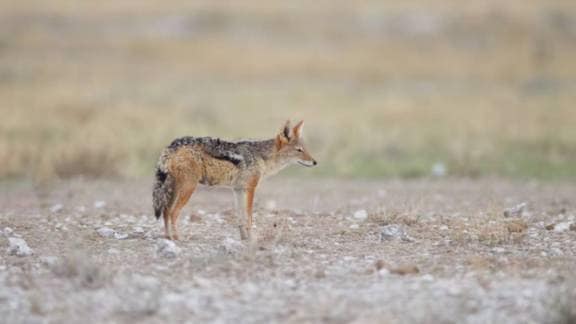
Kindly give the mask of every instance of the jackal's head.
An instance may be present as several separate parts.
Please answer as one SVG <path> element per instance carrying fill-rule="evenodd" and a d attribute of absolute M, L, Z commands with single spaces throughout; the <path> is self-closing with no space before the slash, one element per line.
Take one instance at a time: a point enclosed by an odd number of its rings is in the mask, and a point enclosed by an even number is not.
<path fill-rule="evenodd" d="M 304 166 L 309 167 L 317 165 L 317 161 L 312 157 L 306 148 L 302 140 L 302 135 L 303 121 L 301 121 L 292 128 L 290 125 L 290 121 L 287 121 L 281 129 L 275 140 L 277 153 L 278 158 L 287 162 L 296 162 Z"/>

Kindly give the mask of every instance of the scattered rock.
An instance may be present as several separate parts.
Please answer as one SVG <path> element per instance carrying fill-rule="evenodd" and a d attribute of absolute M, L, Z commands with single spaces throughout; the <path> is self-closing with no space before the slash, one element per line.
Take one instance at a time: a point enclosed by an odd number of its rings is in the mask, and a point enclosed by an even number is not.
<path fill-rule="evenodd" d="M 56 204 L 50 207 L 50 210 L 52 213 L 56 213 L 62 210 L 63 209 L 63 205 L 61 204 Z"/>
<path fill-rule="evenodd" d="M 116 233 L 113 229 L 106 227 L 102 227 L 98 229 L 97 232 L 101 237 L 108 238 L 114 237 Z"/>
<path fill-rule="evenodd" d="M 149 232 L 145 232 L 143 236 L 145 238 L 143 239 L 149 240 L 153 240 L 155 239 L 155 235 L 153 231 L 147 231 Z"/>
<path fill-rule="evenodd" d="M 9 244 L 8 253 L 11 255 L 15 255 L 21 257 L 29 256 L 33 254 L 33 250 L 30 248 L 25 240 L 21 238 L 11 237 L 8 238 Z"/>
<path fill-rule="evenodd" d="M 55 228 L 59 230 L 68 231 L 68 230 L 67 226 L 61 223 L 57 223 L 55 226 Z"/>
<path fill-rule="evenodd" d="M 156 251 L 158 255 L 167 258 L 174 258 L 178 256 L 180 254 L 181 250 L 174 242 L 174 241 L 166 239 L 159 239 L 157 242 Z"/>
<path fill-rule="evenodd" d="M 113 232 L 115 233 L 113 235 L 115 239 L 119 240 L 123 240 L 128 238 L 129 236 L 128 234 L 119 232 Z"/>
<path fill-rule="evenodd" d="M 494 253 L 500 254 L 503 254 L 507 252 L 505 248 L 501 247 L 495 247 L 490 250 Z"/>
<path fill-rule="evenodd" d="M 350 229 L 358 229 L 359 227 L 359 225 L 357 224 L 352 224 L 351 226 L 350 224 Z"/>
<path fill-rule="evenodd" d="M 386 268 L 383 268 L 377 271 L 377 273 L 378 275 L 383 277 L 391 274 L 390 270 Z"/>
<path fill-rule="evenodd" d="M 571 231 L 576 231 L 576 223 L 572 223 L 569 228 Z"/>
<path fill-rule="evenodd" d="M 367 211 L 362 209 L 363 210 L 357 210 L 354 214 L 353 216 L 355 220 L 361 221 L 365 221 L 368 217 L 368 215 Z"/>
<path fill-rule="evenodd" d="M 570 229 L 573 224 L 572 222 L 562 222 L 555 224 L 553 228 L 553 231 L 559 233 L 564 232 L 570 230 Z"/>
<path fill-rule="evenodd" d="M 3 234 L 7 237 L 11 236 L 13 234 L 13 230 L 9 227 L 5 227 L 3 230 Z"/>
<path fill-rule="evenodd" d="M 523 202 L 513 207 L 505 209 L 503 213 L 504 217 L 522 217 L 524 214 L 527 204 L 528 203 Z"/>
<path fill-rule="evenodd" d="M 415 240 L 409 236 L 406 232 L 403 226 L 396 224 L 392 224 L 390 225 L 383 226 L 380 235 L 380 240 L 382 241 L 401 240 L 407 242 L 411 242 Z"/>
<path fill-rule="evenodd" d="M 550 255 L 555 256 L 563 256 L 564 254 L 564 252 L 559 248 L 555 247 L 550 249 Z"/>
<path fill-rule="evenodd" d="M 550 225 L 546 225 L 545 228 L 547 230 L 553 230 L 555 226 L 555 224 L 548 224 Z"/>
<path fill-rule="evenodd" d="M 107 203 L 104 201 L 97 201 L 95 202 L 94 202 L 93 206 L 95 207 L 93 208 L 100 209 L 106 206 Z"/>

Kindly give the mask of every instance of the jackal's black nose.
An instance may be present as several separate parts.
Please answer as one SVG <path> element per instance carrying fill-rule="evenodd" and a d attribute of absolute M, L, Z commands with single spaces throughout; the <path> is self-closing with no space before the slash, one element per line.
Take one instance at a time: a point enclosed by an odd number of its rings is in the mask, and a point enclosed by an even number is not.
<path fill-rule="evenodd" d="M 318 164 L 316 160 L 313 160 L 313 166 L 316 166 Z"/>

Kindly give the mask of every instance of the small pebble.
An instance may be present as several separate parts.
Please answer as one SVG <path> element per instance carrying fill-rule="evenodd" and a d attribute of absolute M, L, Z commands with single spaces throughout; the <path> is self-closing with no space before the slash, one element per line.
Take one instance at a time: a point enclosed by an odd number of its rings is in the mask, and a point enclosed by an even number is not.
<path fill-rule="evenodd" d="M 52 213 L 56 213 L 62 210 L 63 209 L 63 205 L 61 204 L 56 204 L 51 207 L 50 206 L 50 210 Z"/>
<path fill-rule="evenodd" d="M 363 221 L 367 219 L 368 215 L 367 211 L 365 210 L 359 210 L 355 212 L 353 216 L 354 218 L 355 219 L 359 221 Z"/>
<path fill-rule="evenodd" d="M 157 241 L 156 246 L 156 251 L 158 255 L 167 258 L 174 258 L 178 256 L 180 254 L 181 250 L 173 241 L 165 239 L 161 239 Z"/>
<path fill-rule="evenodd" d="M 97 232 L 101 237 L 108 238 L 115 236 L 115 232 L 113 229 L 106 227 L 102 227 L 97 230 Z"/>
<path fill-rule="evenodd" d="M 29 256 L 33 254 L 33 250 L 30 248 L 25 240 L 21 238 L 11 237 L 8 238 L 9 241 L 9 245 L 8 252 L 10 255 L 15 255 L 21 257 Z"/>
<path fill-rule="evenodd" d="M 106 202 L 104 201 L 96 201 L 96 203 L 95 201 L 93 205 L 94 207 L 94 208 L 98 209 L 102 208 L 106 206 Z"/>

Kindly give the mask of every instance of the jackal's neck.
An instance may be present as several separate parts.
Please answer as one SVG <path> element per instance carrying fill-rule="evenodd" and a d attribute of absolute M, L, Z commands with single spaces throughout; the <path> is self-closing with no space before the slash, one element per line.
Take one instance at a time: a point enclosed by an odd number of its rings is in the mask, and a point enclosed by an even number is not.
<path fill-rule="evenodd" d="M 276 142 L 274 138 L 270 140 L 268 140 L 261 142 L 266 146 L 265 155 L 262 160 L 263 161 L 264 171 L 263 169 L 264 176 L 270 176 L 275 174 L 290 164 L 290 161 L 283 156 L 278 154 L 276 146 Z"/>

